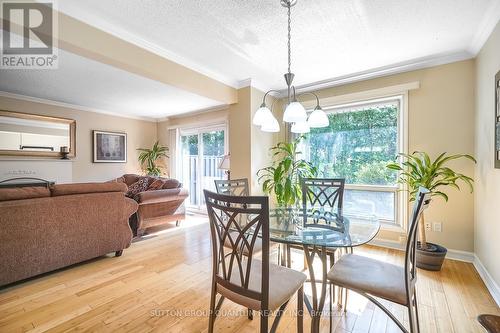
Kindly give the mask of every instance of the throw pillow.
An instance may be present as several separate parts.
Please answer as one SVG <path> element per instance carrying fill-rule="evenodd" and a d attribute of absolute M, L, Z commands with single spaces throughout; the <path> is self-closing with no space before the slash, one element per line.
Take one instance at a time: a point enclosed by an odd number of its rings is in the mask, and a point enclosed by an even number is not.
<path fill-rule="evenodd" d="M 134 196 L 141 192 L 147 191 L 148 187 L 149 187 L 149 183 L 148 179 L 146 177 L 142 178 L 141 178 L 136 182 L 130 185 L 126 194 L 127 197 L 134 198 Z"/>
<path fill-rule="evenodd" d="M 147 191 L 160 190 L 164 185 L 164 181 L 160 179 L 155 179 L 149 186 L 147 190 Z"/>
<path fill-rule="evenodd" d="M 178 180 L 170 178 L 171 179 L 168 179 L 164 182 L 163 189 L 167 189 L 178 188 L 180 184 Z"/>

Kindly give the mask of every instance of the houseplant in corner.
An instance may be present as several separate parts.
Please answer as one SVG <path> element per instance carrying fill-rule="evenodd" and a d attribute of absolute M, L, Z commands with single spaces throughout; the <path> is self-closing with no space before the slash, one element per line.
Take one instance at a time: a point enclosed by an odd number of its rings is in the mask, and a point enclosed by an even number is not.
<path fill-rule="evenodd" d="M 160 176 L 162 173 L 162 167 L 157 164 L 157 161 L 161 158 L 168 158 L 167 153 L 169 149 L 165 146 L 161 146 L 157 140 L 151 149 L 145 148 L 138 148 L 137 150 L 141 152 L 139 155 L 138 159 L 147 175 L 152 176 Z"/>
<path fill-rule="evenodd" d="M 300 183 L 300 178 L 307 177 L 314 177 L 317 173 L 317 169 L 309 162 L 303 159 L 299 158 L 302 153 L 297 149 L 304 136 L 301 136 L 289 143 L 285 142 L 280 142 L 275 146 L 270 149 L 273 154 L 273 160 L 272 165 L 261 169 L 257 172 L 259 183 L 261 183 L 263 192 L 267 194 L 274 195 L 276 202 L 279 206 L 291 208 L 297 206 L 300 202 L 302 195 Z"/>
<path fill-rule="evenodd" d="M 420 187 L 424 187 L 430 190 L 433 196 L 438 196 L 442 198 L 447 202 L 449 197 L 443 190 L 453 188 L 461 190 L 456 181 L 461 181 L 468 185 L 472 193 L 473 189 L 473 179 L 457 172 L 446 166 L 449 161 L 464 158 L 469 159 L 475 163 L 476 161 L 472 156 L 465 154 L 450 155 L 446 156 L 446 153 L 441 153 L 433 162 L 427 153 L 423 152 L 414 152 L 412 155 L 400 153 L 398 156 L 404 160 L 400 163 L 391 163 L 386 166 L 390 169 L 400 171 L 398 182 L 407 186 L 410 196 L 410 201 L 414 201 Z M 440 270 L 447 252 L 446 248 L 426 241 L 424 213 L 421 217 L 419 225 L 419 239 L 416 258 L 417 263 L 417 267 L 429 270 Z"/>

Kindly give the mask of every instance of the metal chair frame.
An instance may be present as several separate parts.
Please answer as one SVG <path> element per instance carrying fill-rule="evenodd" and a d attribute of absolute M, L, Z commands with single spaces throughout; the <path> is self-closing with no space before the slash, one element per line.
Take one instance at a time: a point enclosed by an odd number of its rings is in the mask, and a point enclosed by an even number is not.
<path fill-rule="evenodd" d="M 365 297 L 373 303 L 389 316 L 402 331 L 406 333 L 420 333 L 416 289 L 417 274 L 416 265 L 417 237 L 417 229 L 421 214 L 428 206 L 431 200 L 431 195 L 430 191 L 422 187 L 418 192 L 416 201 L 414 205 L 411 222 L 408 234 L 408 238 L 406 246 L 405 259 L 405 264 L 404 268 L 405 272 L 405 287 L 407 302 L 407 306 L 409 317 L 410 330 L 408 331 L 400 321 L 383 305 L 376 298 L 362 290 L 358 290 L 351 288 L 347 288 Z"/>
<path fill-rule="evenodd" d="M 268 305 L 269 301 L 269 244 L 270 240 L 269 225 L 269 208 L 268 197 L 260 196 L 235 196 L 219 194 L 204 190 L 205 199 L 209 218 L 212 243 L 212 284 L 210 305 L 209 326 L 208 332 L 212 333 L 217 315 L 224 300 L 224 296 L 220 295 L 219 300 L 215 302 L 219 286 L 238 294 L 260 302 L 260 332 L 268 332 L 270 311 L 276 309 L 270 309 Z M 254 253 L 253 249 L 260 232 L 262 240 L 261 276 L 261 291 L 259 292 L 249 289 L 250 272 L 254 261 Z M 303 286 L 298 291 L 298 332 L 302 332 L 303 322 Z M 275 332 L 284 311 L 289 301 L 281 305 L 273 322 L 270 332 Z M 239 277 L 240 284 L 231 282 L 234 266 Z M 251 219 L 238 218 L 242 215 L 251 216 Z M 232 248 L 225 246 L 227 238 Z M 233 231 L 237 230 L 237 236 Z M 246 250 L 246 255 L 242 253 Z M 254 229 L 249 232 L 250 228 Z"/>

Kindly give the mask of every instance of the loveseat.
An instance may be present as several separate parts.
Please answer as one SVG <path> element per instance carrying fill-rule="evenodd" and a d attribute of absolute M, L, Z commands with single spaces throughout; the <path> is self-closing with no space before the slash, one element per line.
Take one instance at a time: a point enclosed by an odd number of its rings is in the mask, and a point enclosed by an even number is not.
<path fill-rule="evenodd" d="M 158 177 L 142 176 L 134 174 L 126 174 L 113 181 L 125 183 L 129 190 L 128 195 L 135 200 L 139 205 L 137 212 L 131 219 L 131 225 L 135 225 L 134 229 L 137 236 L 143 235 L 146 229 L 155 226 L 171 222 L 176 222 L 177 227 L 185 217 L 185 208 L 183 203 L 188 196 L 188 191 L 184 189 L 179 181 L 173 179 Z"/>
<path fill-rule="evenodd" d="M 123 250 L 131 245 L 132 233 L 128 223 L 129 217 L 138 209 L 138 205 L 134 200 L 124 197 L 127 188 L 124 184 L 110 183 L 71 184 L 54 185 L 49 188 L 39 187 L 0 188 L 0 286 L 114 252 L 116 256 L 120 256 Z"/>

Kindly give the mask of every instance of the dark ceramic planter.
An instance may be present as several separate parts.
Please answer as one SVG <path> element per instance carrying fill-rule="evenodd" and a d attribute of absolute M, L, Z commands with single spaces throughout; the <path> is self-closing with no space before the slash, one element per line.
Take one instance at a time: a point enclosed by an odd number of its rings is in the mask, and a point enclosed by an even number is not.
<path fill-rule="evenodd" d="M 437 271 L 441 270 L 442 265 L 444 261 L 447 251 L 447 249 L 439 245 L 427 242 L 428 247 L 430 246 L 432 250 L 420 250 L 420 242 L 417 243 L 416 263 L 417 267 L 423 269 L 433 271 Z"/>

